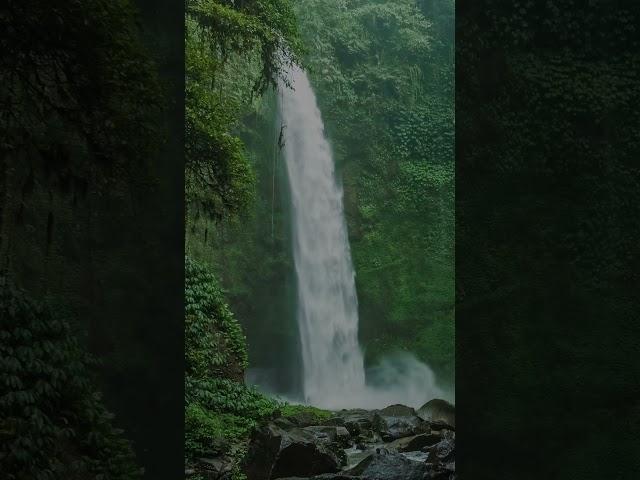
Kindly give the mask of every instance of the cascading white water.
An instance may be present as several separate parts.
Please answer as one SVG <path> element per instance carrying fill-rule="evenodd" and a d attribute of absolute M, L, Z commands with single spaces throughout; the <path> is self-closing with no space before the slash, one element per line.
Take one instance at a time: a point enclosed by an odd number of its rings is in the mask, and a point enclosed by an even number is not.
<path fill-rule="evenodd" d="M 402 403 L 417 406 L 432 398 L 446 396 L 436 387 L 433 374 L 428 367 L 406 353 L 386 359 L 370 371 L 372 385 L 366 386 L 363 356 L 358 341 L 358 311 L 354 272 L 352 264 L 343 207 L 342 190 L 336 181 L 332 151 L 324 133 L 324 126 L 312 87 L 305 72 L 294 65 L 287 75 L 292 87 L 281 86 L 280 112 L 285 130 L 284 154 L 291 192 L 292 206 L 293 249 L 298 291 L 298 309 L 297 316 L 303 360 L 304 394 L 307 403 L 326 408 L 346 408 L 351 407 L 378 408 L 394 403 Z"/>
<path fill-rule="evenodd" d="M 305 72 L 295 66 L 289 74 L 294 90 L 284 87 L 280 106 L 282 119 L 286 129 L 284 152 L 289 179 L 293 207 L 292 214 L 294 245 L 293 249 L 298 288 L 298 318 L 304 370 L 304 392 L 306 401 L 318 405 L 326 405 L 334 401 L 337 395 L 364 388 L 365 378 L 363 358 L 358 341 L 358 316 L 355 283 L 343 210 L 342 190 L 336 182 L 332 152 L 324 134 L 324 127 L 312 88 Z"/>

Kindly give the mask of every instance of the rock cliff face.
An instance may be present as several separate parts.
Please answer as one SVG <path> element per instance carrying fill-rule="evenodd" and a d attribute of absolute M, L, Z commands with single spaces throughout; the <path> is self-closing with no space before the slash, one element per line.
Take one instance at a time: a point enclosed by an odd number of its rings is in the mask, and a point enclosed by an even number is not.
<path fill-rule="evenodd" d="M 171 100 L 184 98 L 183 33 L 167 24 L 166 11 L 141 0 L 116 2 L 12 2 L 11 12 L 0 19 L 3 44 L 9 52 L 11 68 L 3 72 L 4 84 L 0 155 L 0 275 L 35 299 L 49 303 L 55 313 L 62 313 L 84 348 L 103 361 L 96 370 L 97 388 L 104 393 L 104 401 L 133 443 L 150 479 L 176 470 L 176 461 L 168 454 L 181 448 L 182 439 L 165 437 L 167 428 L 178 429 L 180 418 L 168 419 L 168 412 L 176 412 L 182 403 L 183 370 L 176 360 L 182 357 L 183 345 L 174 339 L 183 331 L 182 299 L 183 279 L 183 208 L 184 188 L 182 159 L 185 141 L 175 133 L 185 131 L 179 103 Z M 150 32 L 157 29 L 165 40 L 160 48 Z M 140 8 L 136 15 L 129 4 L 137 3 Z M 37 24 L 39 35 L 29 34 Z"/>

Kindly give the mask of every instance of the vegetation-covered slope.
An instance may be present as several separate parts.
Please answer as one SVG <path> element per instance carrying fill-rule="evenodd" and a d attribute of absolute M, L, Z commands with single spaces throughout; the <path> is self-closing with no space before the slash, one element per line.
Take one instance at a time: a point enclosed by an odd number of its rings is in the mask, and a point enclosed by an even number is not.
<path fill-rule="evenodd" d="M 239 119 L 259 106 L 262 94 L 282 77 L 285 66 L 294 61 L 300 49 L 295 18 L 289 2 L 285 0 L 257 0 L 237 3 L 223 0 L 188 0 L 186 21 L 186 231 L 185 340 L 187 367 L 185 379 L 185 462 L 188 470 L 198 478 L 213 466 L 199 460 L 205 457 L 237 479 L 243 478 L 240 468 L 249 435 L 259 421 L 274 414 L 279 405 L 244 385 L 244 372 L 248 361 L 244 335 L 226 303 L 213 271 L 210 251 L 213 247 L 210 239 L 226 224 L 237 221 L 252 207 L 255 194 L 254 173 L 244 145 L 238 133 Z"/>
<path fill-rule="evenodd" d="M 453 1 L 443 0 L 418 4 L 412 1 L 345 1 L 305 0 L 300 2 L 298 11 L 302 33 L 309 47 L 308 62 L 325 122 L 343 177 L 350 239 L 355 265 L 361 317 L 361 335 L 370 361 L 381 354 L 397 348 L 412 351 L 437 370 L 442 381 L 452 384 L 454 365 L 454 265 L 453 250 L 454 228 L 454 128 Z"/>
<path fill-rule="evenodd" d="M 452 384 L 454 368 L 454 261 L 453 254 L 454 220 L 453 132 L 454 126 L 453 69 L 453 2 L 446 0 L 416 3 L 411 1 L 322 1 L 306 0 L 296 3 L 296 15 L 305 46 L 304 65 L 309 69 L 344 186 L 346 213 L 359 296 L 361 340 L 370 363 L 383 354 L 399 349 L 411 351 L 435 369 L 442 384 Z M 230 303 L 245 327 L 254 366 L 259 366 L 276 390 L 294 391 L 299 383 L 292 364 L 297 358 L 293 269 L 290 248 L 288 191 L 281 150 L 282 142 L 286 142 L 286 126 L 277 121 L 276 94 L 269 94 L 252 109 L 247 109 L 233 130 L 245 141 L 246 157 L 255 173 L 255 198 L 242 218 L 234 218 L 191 232 L 191 247 L 214 266 L 228 292 Z M 278 378 L 269 372 L 286 372 Z"/>
<path fill-rule="evenodd" d="M 185 347 L 186 361 L 185 384 L 185 450 L 187 467 L 204 474 L 205 468 L 197 463 L 197 458 L 226 456 L 232 466 L 234 478 L 241 478 L 239 467 L 244 454 L 244 449 L 250 433 L 260 420 L 272 416 L 278 407 L 276 403 L 244 385 L 243 373 L 247 365 L 247 355 L 244 336 L 240 326 L 224 301 L 222 292 L 213 274 L 203 265 L 187 257 L 185 264 Z"/>
<path fill-rule="evenodd" d="M 273 273 L 282 256 L 283 241 L 275 248 L 271 248 L 269 224 L 255 221 L 255 212 L 266 220 L 269 205 L 264 200 L 265 179 L 260 168 L 268 168 L 273 158 L 273 142 L 269 139 L 273 123 L 269 87 L 284 79 L 286 66 L 300 57 L 301 47 L 296 20 L 290 1 L 245 1 L 240 4 L 224 1 L 190 0 L 187 4 L 186 35 L 186 196 L 187 204 L 186 227 L 186 246 L 188 254 L 210 265 L 219 276 L 226 289 L 230 290 L 231 304 L 252 338 L 260 338 L 252 327 L 258 325 L 281 331 L 282 322 L 270 322 L 268 294 L 258 286 L 285 284 L 279 273 Z M 288 345 L 295 345 L 296 331 L 288 327 L 291 341 Z M 224 239 L 229 231 L 234 231 L 232 245 Z M 265 364 L 258 356 L 253 355 L 255 364 Z M 237 288 L 243 291 L 241 301 L 235 294 Z M 256 312 L 248 314 L 248 310 L 260 308 L 260 317 Z M 242 123 L 244 118 L 253 118 L 249 123 Z M 242 236 L 244 240 L 238 241 L 236 235 Z"/>

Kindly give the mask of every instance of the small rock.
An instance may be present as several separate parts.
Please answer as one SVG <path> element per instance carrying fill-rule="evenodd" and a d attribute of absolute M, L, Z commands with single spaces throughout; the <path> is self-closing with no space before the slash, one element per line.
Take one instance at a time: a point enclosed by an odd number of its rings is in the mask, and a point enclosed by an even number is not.
<path fill-rule="evenodd" d="M 201 458 L 197 459 L 197 463 L 194 470 L 201 476 L 205 476 L 209 480 L 225 480 L 230 477 L 233 467 L 233 458 L 222 456 L 221 457 L 205 458 Z"/>

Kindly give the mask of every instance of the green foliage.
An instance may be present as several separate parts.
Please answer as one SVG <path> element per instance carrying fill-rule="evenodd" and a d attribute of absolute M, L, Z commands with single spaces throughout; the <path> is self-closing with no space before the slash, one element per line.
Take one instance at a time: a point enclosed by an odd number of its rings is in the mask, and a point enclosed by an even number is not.
<path fill-rule="evenodd" d="M 202 265 L 187 257 L 185 261 L 185 323 L 186 367 L 187 375 L 196 378 L 204 378 L 208 376 L 219 376 L 240 379 L 248 363 L 245 340 L 242 330 L 224 301 L 222 292 L 214 276 Z"/>
<path fill-rule="evenodd" d="M 320 423 L 325 420 L 329 419 L 333 416 L 332 412 L 315 407 L 306 405 L 299 405 L 285 404 L 280 408 L 281 416 L 285 417 L 293 417 L 301 415 L 312 418 L 314 422 Z"/>
<path fill-rule="evenodd" d="M 3 327 L 0 333 L 0 451 L 0 469 L 8 480 L 42 480 L 62 478 L 129 479 L 141 478 L 130 445 L 122 436 L 122 431 L 113 426 L 113 417 L 103 406 L 100 395 L 93 387 L 89 366 L 93 363 L 74 338 L 69 326 L 64 319 L 56 318 L 50 310 L 30 300 L 25 294 L 10 287 L 2 280 L 0 287 L 0 321 Z"/>
<path fill-rule="evenodd" d="M 434 367 L 444 383 L 453 382 L 454 222 L 454 165 L 453 22 L 453 1 L 443 0 L 416 3 L 408 0 L 394 2 L 382 1 L 303 0 L 298 10 L 301 32 L 310 45 L 307 58 L 325 122 L 344 181 L 346 212 L 355 267 L 361 318 L 361 336 L 370 362 L 380 355 L 396 349 L 410 350 Z"/>
<path fill-rule="evenodd" d="M 252 202 L 255 186 L 254 174 L 237 131 L 240 117 L 257 108 L 259 98 L 270 85 L 276 85 L 288 64 L 295 62 L 301 50 L 295 18 L 289 0 L 251 0 L 240 2 L 221 0 L 188 0 L 186 4 L 186 164 L 187 244 L 192 231 L 201 225 L 235 218 L 240 213 L 245 213 Z M 234 460 L 234 479 L 242 478 L 239 468 L 249 434 L 260 420 L 271 417 L 277 412 L 278 404 L 242 384 L 243 374 L 248 362 L 244 334 L 226 304 L 215 276 L 202 264 L 186 257 L 185 314 L 187 371 L 185 379 L 186 463 L 194 465 L 197 457 L 207 454 L 224 455 Z"/>
<path fill-rule="evenodd" d="M 200 215 L 219 220 L 227 216 L 246 211 L 253 198 L 254 178 L 241 141 L 234 131 L 242 114 L 252 110 L 256 94 L 262 94 L 269 85 L 275 85 L 289 63 L 295 62 L 301 50 L 295 18 L 288 0 L 257 0 L 241 2 L 231 2 L 223 0 L 187 0 L 186 33 L 186 194 L 191 219 Z"/>
<path fill-rule="evenodd" d="M 199 380 L 188 377 L 186 381 L 187 400 L 198 402 L 208 409 L 217 412 L 230 413 L 245 417 L 249 419 L 256 420 L 271 416 L 277 409 L 277 403 L 261 394 L 254 389 L 232 380 L 221 378 L 212 378 Z"/>
<path fill-rule="evenodd" d="M 454 224 L 454 157 L 453 2 L 449 0 L 422 1 L 302 0 L 296 4 L 296 12 L 307 52 L 305 57 L 344 186 L 345 206 L 359 297 L 361 336 L 369 362 L 394 349 L 411 350 L 434 367 L 443 383 L 453 382 Z M 296 351 L 273 351 L 274 344 L 283 348 L 296 342 L 295 309 L 290 307 L 295 301 L 289 231 L 286 183 L 280 151 L 274 145 L 280 132 L 272 103 L 245 117 L 241 131 L 256 170 L 257 199 L 247 219 L 224 221 L 219 228 L 208 226 L 209 246 L 199 244 L 197 251 L 215 265 L 235 311 L 241 312 L 251 346 L 252 356 L 260 366 L 285 371 Z M 197 243 L 203 240 L 206 228 L 199 228 Z"/>
<path fill-rule="evenodd" d="M 240 478 L 239 465 L 244 453 L 249 434 L 261 420 L 272 417 L 278 410 L 279 404 L 243 384 L 243 372 L 248 363 L 245 341 L 241 328 L 229 309 L 214 275 L 198 262 L 187 257 L 185 261 L 185 341 L 186 359 L 185 388 L 185 451 L 187 464 L 194 464 L 196 458 L 208 455 L 227 455 L 235 461 L 235 478 Z"/>
<path fill-rule="evenodd" d="M 219 414 L 203 408 L 196 403 L 192 403 L 185 410 L 185 449 L 197 455 L 224 454 L 235 444 L 239 444 L 245 440 L 250 431 L 252 424 L 243 417 L 231 414 Z"/>

